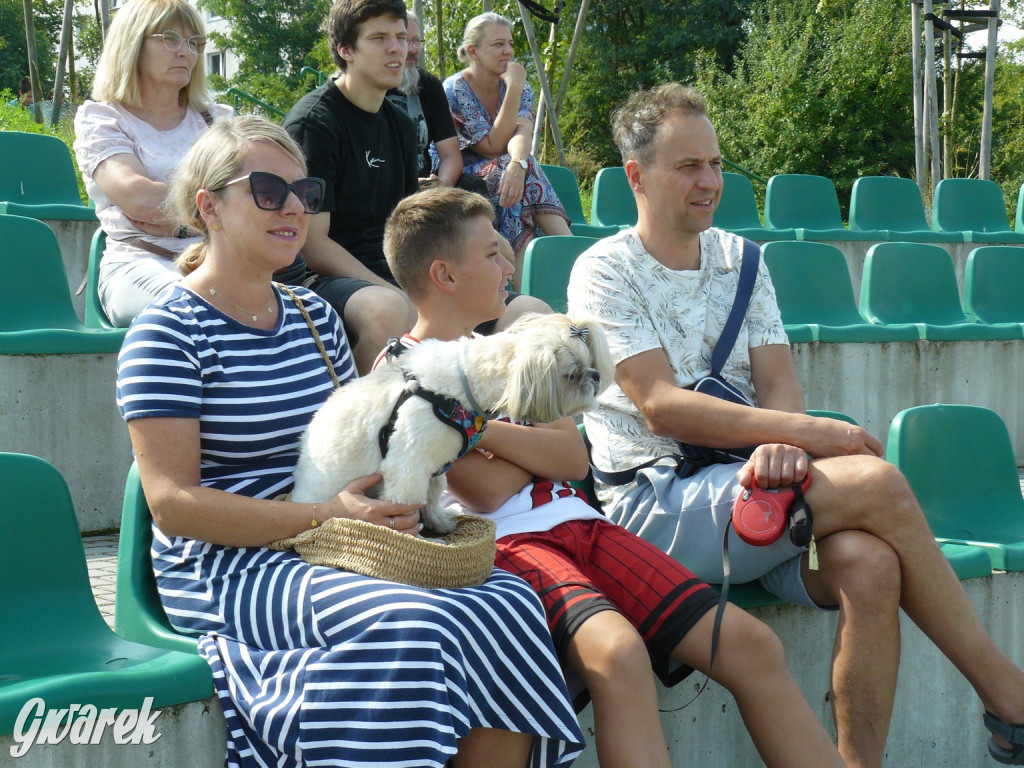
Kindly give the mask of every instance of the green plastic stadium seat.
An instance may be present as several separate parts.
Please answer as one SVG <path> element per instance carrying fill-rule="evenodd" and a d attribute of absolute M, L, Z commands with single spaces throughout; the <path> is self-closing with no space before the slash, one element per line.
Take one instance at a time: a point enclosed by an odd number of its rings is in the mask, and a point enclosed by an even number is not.
<path fill-rule="evenodd" d="M 591 215 L 591 224 L 601 226 L 628 227 L 636 225 L 638 214 L 634 197 L 623 167 L 608 167 L 600 170 L 595 177 Z"/>
<path fill-rule="evenodd" d="M 152 538 L 152 517 L 143 492 L 137 466 L 133 461 L 126 480 L 120 532 L 115 607 L 115 628 L 118 634 L 127 639 L 162 648 L 196 654 L 197 639 L 177 633 L 170 625 L 159 598 L 150 553 Z"/>
<path fill-rule="evenodd" d="M 936 231 L 946 233 L 961 232 L 965 242 L 1005 244 L 1019 243 L 1024 244 L 1024 232 L 1014 232 L 1010 228 L 1002 190 L 996 182 L 985 179 L 950 178 L 942 180 L 937 184 L 933 203 L 932 228 Z"/>
<path fill-rule="evenodd" d="M 843 253 L 831 244 L 813 242 L 771 242 L 761 248 L 776 291 L 777 300 L 790 341 L 865 342 L 916 341 L 921 337 L 918 328 L 912 324 L 876 325 L 867 322 L 859 314 L 853 293 L 849 271 Z"/>
<path fill-rule="evenodd" d="M 5 489 L 0 531 L 8 545 L 0 562 L 0 687 L 0 734 L 11 734 L 23 704 L 35 697 L 43 698 L 48 709 L 68 708 L 72 703 L 102 708 L 140 709 L 146 697 L 153 697 L 153 709 L 212 697 L 212 671 L 198 655 L 157 648 L 118 637 L 106 624 L 93 598 L 84 552 L 71 497 L 63 477 L 52 465 L 32 455 L 0 453 L 0 479 Z"/>
<path fill-rule="evenodd" d="M 968 318 L 981 323 L 1024 323 L 1024 247 L 1005 246 L 983 246 L 972 250 L 967 259 L 964 278 L 963 309 Z"/>
<path fill-rule="evenodd" d="M 1024 233 L 1024 185 L 1023 183 L 1018 194 L 1014 230 L 1019 233 Z"/>
<path fill-rule="evenodd" d="M 1015 458 L 1006 426 L 997 413 L 977 406 L 936 404 L 911 408 L 897 414 L 890 428 L 886 455 L 906 476 L 937 538 L 950 544 L 980 548 L 988 554 L 993 570 L 1024 571 L 1024 510 Z"/>
<path fill-rule="evenodd" d="M 849 217 L 849 227 L 851 231 L 878 233 L 877 240 L 924 242 L 962 242 L 962 233 L 941 233 L 933 231 L 928 224 L 920 191 L 913 179 L 891 176 L 871 176 L 858 178 L 852 187 Z"/>
<path fill-rule="evenodd" d="M 1016 323 L 986 324 L 971 322 L 962 310 L 952 261 L 947 251 L 938 245 L 918 243 L 879 243 L 869 249 L 865 259 L 860 298 L 860 313 L 873 324 L 916 323 L 923 339 L 949 341 L 1011 339 L 1023 338 L 1022 327 Z"/>
<path fill-rule="evenodd" d="M 69 149 L 63 141 L 51 135 L 11 131 L 0 131 L 0 213 L 16 215 L 39 219 L 62 219 L 96 221 L 95 211 L 81 202 L 75 172 Z"/>
<path fill-rule="evenodd" d="M 587 224 L 583 209 L 579 189 L 578 181 L 573 172 L 568 168 L 552 165 L 541 165 L 543 170 L 564 208 L 570 220 L 570 229 L 574 235 L 599 238 L 615 234 L 620 230 L 617 226 L 610 226 L 606 227 Z"/>
<path fill-rule="evenodd" d="M 752 240 L 762 241 L 771 240 L 792 240 L 796 238 L 796 231 L 781 229 L 777 230 L 764 227 L 761 222 L 752 184 L 746 176 L 737 173 L 722 172 L 723 184 L 722 196 L 713 216 L 713 225 Z"/>
<path fill-rule="evenodd" d="M 567 304 L 567 286 L 572 268 L 577 257 L 599 240 L 595 238 L 578 236 L 547 236 L 531 240 L 524 252 L 521 289 L 524 294 L 544 300 L 555 312 L 565 313 Z"/>
<path fill-rule="evenodd" d="M 94 234 L 91 244 L 86 275 L 85 300 L 84 314 L 86 327 L 92 328 L 111 329 L 115 328 L 108 319 L 99 300 L 98 287 L 99 268 L 106 243 L 106 234 L 102 228 L 98 228 Z"/>
<path fill-rule="evenodd" d="M 73 306 L 58 242 L 52 230 L 40 221 L 20 216 L 0 215 L 0 273 L 11 288 L 0 306 L 0 354 L 64 354 L 118 352 L 127 329 L 108 329 L 88 328 L 79 321 Z"/>
<path fill-rule="evenodd" d="M 800 174 L 781 174 L 770 177 L 766 190 L 764 217 L 765 226 L 771 229 L 794 229 L 798 240 L 864 241 L 880 239 L 878 233 L 852 231 L 846 228 L 842 220 L 838 197 L 834 183 L 824 176 Z"/>

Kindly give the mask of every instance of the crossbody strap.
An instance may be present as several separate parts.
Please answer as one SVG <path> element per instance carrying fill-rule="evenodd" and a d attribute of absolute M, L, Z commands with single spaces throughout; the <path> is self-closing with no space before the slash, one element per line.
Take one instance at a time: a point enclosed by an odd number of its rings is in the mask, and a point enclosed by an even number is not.
<path fill-rule="evenodd" d="M 734 346 L 748 308 L 752 294 L 760 259 L 760 246 L 748 239 L 743 238 L 743 255 L 736 295 L 728 317 L 711 356 L 711 375 L 719 378 L 726 361 Z"/>
<path fill-rule="evenodd" d="M 273 283 L 279 288 L 287 294 L 297 306 L 304 319 L 312 335 L 333 382 L 336 389 L 340 387 L 340 383 L 330 358 L 311 318 L 303 303 L 298 299 L 294 293 L 288 286 L 278 283 Z"/>

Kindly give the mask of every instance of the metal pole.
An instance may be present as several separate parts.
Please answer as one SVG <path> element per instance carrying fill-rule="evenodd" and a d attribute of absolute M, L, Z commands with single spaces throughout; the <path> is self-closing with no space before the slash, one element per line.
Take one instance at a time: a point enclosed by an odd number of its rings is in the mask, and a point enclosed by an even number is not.
<path fill-rule="evenodd" d="M 568 54 L 566 60 L 563 75 L 555 104 L 555 113 L 560 115 L 569 84 L 570 75 L 580 39 L 584 29 L 584 22 L 590 0 L 582 0 Z"/>
<path fill-rule="evenodd" d="M 912 61 L 913 83 L 913 107 L 916 180 L 923 196 L 925 191 L 927 170 L 926 165 L 926 153 L 923 128 L 923 99 L 921 49 L 921 14 L 919 2 L 911 2 L 912 20 Z"/>
<path fill-rule="evenodd" d="M 934 34 L 934 26 L 931 19 L 934 10 L 932 0 L 923 0 L 925 40 L 924 63 L 924 77 L 926 108 L 924 113 L 930 151 L 931 181 L 932 197 L 936 185 L 942 177 L 941 160 L 939 145 L 938 122 L 938 109 L 935 77 Z"/>
<path fill-rule="evenodd" d="M 553 103 L 536 39 L 535 32 L 527 10 L 520 2 L 519 5 L 520 14 L 528 40 L 544 100 L 549 104 Z M 559 160 L 559 164 L 565 166 L 566 160 L 557 119 L 550 120 L 552 134 Z M 536 138 L 537 131 L 542 129 L 539 119 L 534 129 Z"/>
<path fill-rule="evenodd" d="M 990 9 L 994 15 L 988 19 L 988 42 L 987 46 L 984 93 L 984 103 L 981 136 L 979 177 L 983 179 L 990 179 L 993 106 L 994 75 L 997 44 L 997 32 L 1000 7 L 1000 0 L 990 0 Z"/>

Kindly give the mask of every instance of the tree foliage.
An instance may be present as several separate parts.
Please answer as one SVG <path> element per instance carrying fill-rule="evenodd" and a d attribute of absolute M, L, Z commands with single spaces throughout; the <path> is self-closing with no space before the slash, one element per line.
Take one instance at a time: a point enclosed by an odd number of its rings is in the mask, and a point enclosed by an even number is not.
<path fill-rule="evenodd" d="M 849 2 L 818 0 L 769 0 L 755 7 L 749 25 L 750 34 L 731 73 L 705 58 L 697 82 L 709 98 L 711 115 L 726 157 L 765 177 L 778 173 L 824 174 L 835 181 L 843 199 L 858 175 L 914 175 L 912 74 L 909 11 L 904 0 L 856 0 Z"/>
<path fill-rule="evenodd" d="M 0 2 L 0 88 L 9 88 L 16 93 L 23 77 L 28 74 L 28 64 L 24 16 L 22 2 Z M 53 85 L 57 54 L 57 46 L 59 42 L 63 16 L 63 4 L 44 0 L 33 0 L 33 6 L 40 82 L 46 95 Z"/>

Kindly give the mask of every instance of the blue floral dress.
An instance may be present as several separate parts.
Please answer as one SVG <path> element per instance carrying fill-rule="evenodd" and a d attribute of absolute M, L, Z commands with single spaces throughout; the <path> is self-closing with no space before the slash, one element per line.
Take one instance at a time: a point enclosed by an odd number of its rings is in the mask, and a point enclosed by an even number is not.
<path fill-rule="evenodd" d="M 464 172 L 478 175 L 484 179 L 497 214 L 497 228 L 517 252 L 537 234 L 536 215 L 548 213 L 560 216 L 569 224 L 569 218 L 539 164 L 532 155 L 527 158 L 528 165 L 522 199 L 509 208 L 501 208 L 498 203 L 501 178 L 512 157 L 506 153 L 494 158 L 486 158 L 470 149 L 486 137 L 493 128 L 493 120 L 476 94 L 460 72 L 444 80 L 444 87 L 458 136 L 463 158 Z M 517 115 L 533 120 L 533 90 L 527 81 L 524 85 Z M 499 85 L 499 108 L 505 97 L 506 85 L 502 80 Z"/>

